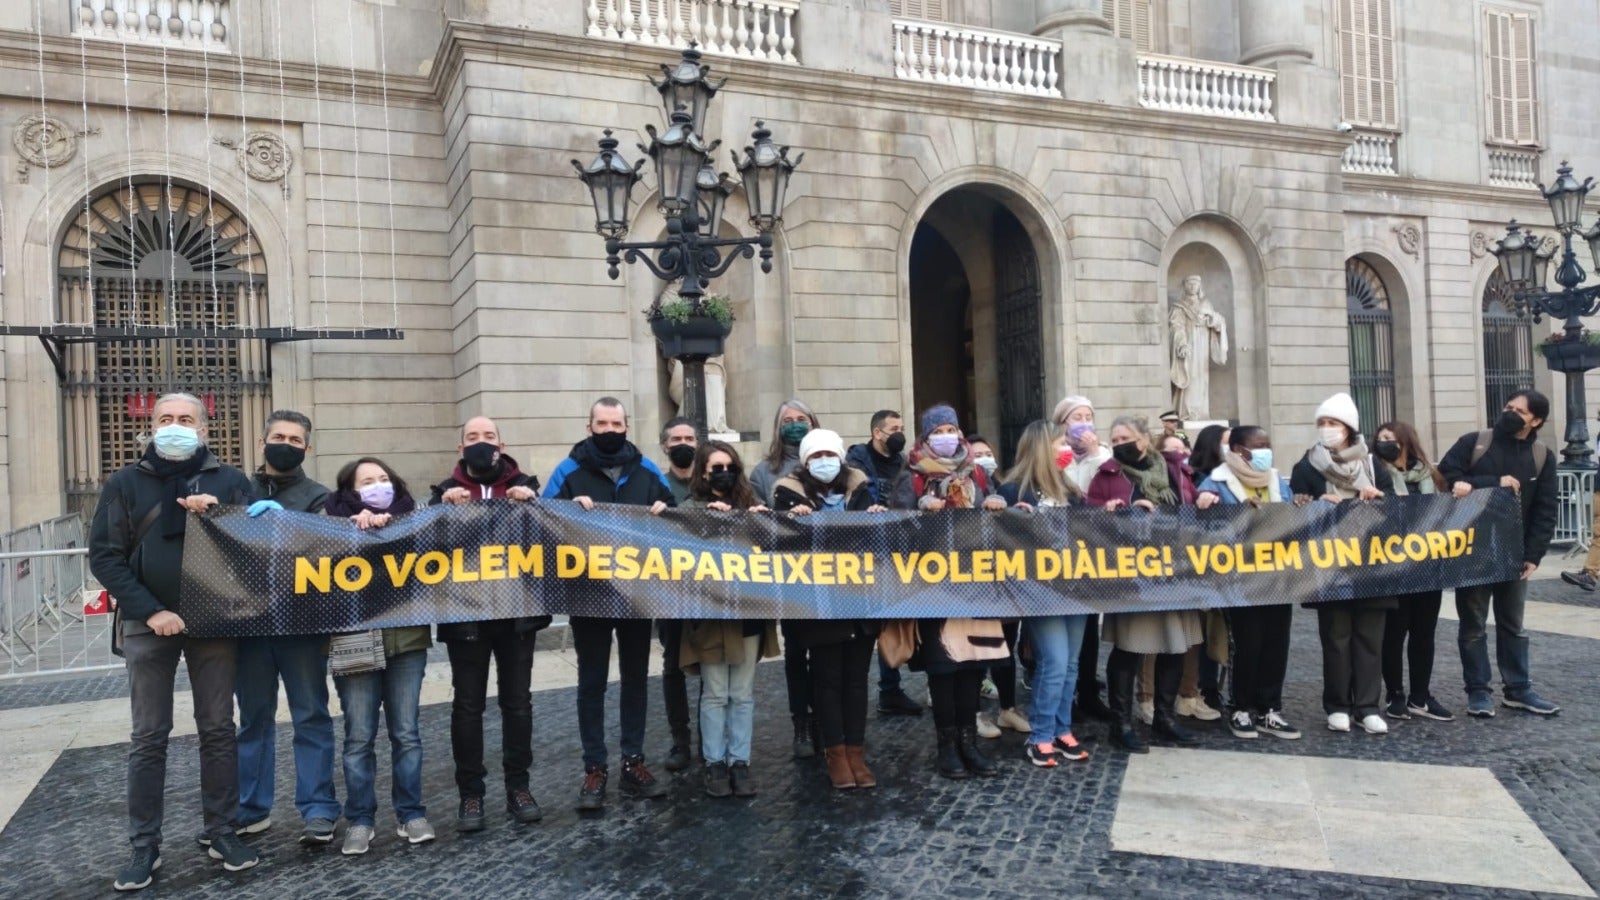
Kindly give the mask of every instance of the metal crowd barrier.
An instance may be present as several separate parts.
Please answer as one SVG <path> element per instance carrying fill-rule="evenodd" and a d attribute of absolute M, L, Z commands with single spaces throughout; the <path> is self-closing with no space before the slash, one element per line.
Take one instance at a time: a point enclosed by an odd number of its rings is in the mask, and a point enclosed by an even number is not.
<path fill-rule="evenodd" d="M 86 540 L 82 520 L 74 514 L 37 523 L 0 536 L 0 682 L 55 675 L 114 669 L 121 666 L 111 651 L 110 629 L 111 617 L 104 593 L 88 572 Z"/>
<path fill-rule="evenodd" d="M 1552 540 L 1553 544 L 1571 545 L 1567 555 L 1573 555 L 1587 552 L 1593 537 L 1592 532 L 1595 474 L 1594 470 L 1576 470 L 1558 469 L 1557 475 L 1558 493 L 1558 519 Z"/>

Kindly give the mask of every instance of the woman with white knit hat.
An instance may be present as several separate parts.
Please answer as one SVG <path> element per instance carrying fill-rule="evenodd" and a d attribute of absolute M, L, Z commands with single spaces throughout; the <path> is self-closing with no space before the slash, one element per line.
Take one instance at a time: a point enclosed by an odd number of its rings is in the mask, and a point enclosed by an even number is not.
<path fill-rule="evenodd" d="M 1382 644 L 1388 610 L 1397 605 L 1393 596 L 1316 604 L 1323 655 L 1324 681 L 1323 701 L 1330 731 L 1350 732 L 1353 720 L 1370 734 L 1387 734 L 1387 725 L 1380 713 L 1382 705 Z M 1292 493 L 1335 503 L 1351 500 L 1374 500 L 1394 493 L 1392 480 L 1384 467 L 1376 465 L 1360 432 L 1358 408 L 1350 395 L 1341 392 L 1324 401 L 1316 410 L 1317 442 L 1293 468 L 1290 483 Z"/>

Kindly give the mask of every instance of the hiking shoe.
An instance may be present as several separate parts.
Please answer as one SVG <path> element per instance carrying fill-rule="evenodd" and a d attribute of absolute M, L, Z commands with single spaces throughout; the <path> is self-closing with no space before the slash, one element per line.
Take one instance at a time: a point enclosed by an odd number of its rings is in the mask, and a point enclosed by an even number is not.
<path fill-rule="evenodd" d="M 691 762 L 690 755 L 691 741 L 686 737 L 681 738 L 675 738 L 664 761 L 664 768 L 669 772 L 680 772 L 689 768 Z"/>
<path fill-rule="evenodd" d="M 258 865 L 259 857 L 256 851 L 244 843 L 238 835 L 229 833 L 214 836 L 208 851 L 209 858 L 222 861 L 224 870 L 235 873 Z"/>
<path fill-rule="evenodd" d="M 1531 689 L 1512 694 L 1508 693 L 1502 698 L 1502 705 L 1540 715 L 1551 716 L 1560 712 L 1559 706 L 1544 699 Z"/>
<path fill-rule="evenodd" d="M 539 822 L 543 815 L 542 810 L 536 800 L 527 789 L 516 789 L 508 793 L 506 808 L 509 815 L 520 824 L 531 824 Z"/>
<path fill-rule="evenodd" d="M 725 762 L 706 763 L 703 774 L 704 790 L 707 795 L 714 798 L 725 798 L 732 795 L 732 789 L 729 768 Z"/>
<path fill-rule="evenodd" d="M 362 855 L 368 852 L 374 833 L 374 828 L 369 825 L 352 825 L 347 829 L 341 849 L 342 855 Z"/>
<path fill-rule="evenodd" d="M 1285 740 L 1296 740 L 1302 737 L 1301 732 L 1286 721 L 1279 710 L 1270 710 L 1255 724 L 1260 733 L 1266 733 Z"/>
<path fill-rule="evenodd" d="M 976 714 L 975 726 L 977 735 L 981 738 L 988 739 L 995 739 L 1000 737 L 1002 730 L 982 712 Z"/>
<path fill-rule="evenodd" d="M 482 830 L 486 824 L 486 817 L 484 804 L 482 796 L 465 796 L 460 799 L 458 807 L 457 822 L 458 832 L 474 832 Z"/>
<path fill-rule="evenodd" d="M 335 830 L 335 821 L 321 817 L 308 819 L 298 841 L 301 845 L 310 846 L 327 844 L 333 841 Z"/>
<path fill-rule="evenodd" d="M 1055 752 L 1055 743 L 1041 744 L 1029 741 L 1026 748 L 1026 755 L 1028 759 L 1034 766 L 1042 768 L 1054 768 L 1059 766 L 1059 754 Z"/>
<path fill-rule="evenodd" d="M 420 816 L 397 826 L 397 835 L 414 845 L 432 841 L 437 837 L 434 829 L 425 817 Z"/>
<path fill-rule="evenodd" d="M 1336 712 L 1328 715 L 1327 720 L 1327 726 L 1330 731 L 1348 733 L 1351 729 L 1351 718 L 1349 714 L 1341 712 Z"/>
<path fill-rule="evenodd" d="M 134 847 L 129 859 L 120 870 L 113 883 L 114 890 L 123 892 L 140 890 L 152 884 L 154 872 L 162 866 L 158 847 Z"/>
<path fill-rule="evenodd" d="M 1068 761 L 1083 761 L 1089 758 L 1088 752 L 1083 749 L 1079 741 L 1070 732 L 1065 735 L 1056 737 L 1052 743 L 1058 757 Z"/>
<path fill-rule="evenodd" d="M 1408 702 L 1408 712 L 1413 715 L 1438 721 L 1453 721 L 1455 717 L 1452 712 L 1437 702 L 1434 697 L 1430 696 L 1420 703 L 1414 701 Z"/>
<path fill-rule="evenodd" d="M 1259 732 L 1249 711 L 1237 710 L 1232 715 L 1229 721 L 1230 732 L 1237 738 L 1244 739 L 1257 739 Z"/>
<path fill-rule="evenodd" d="M 621 790 L 626 795 L 648 799 L 659 798 L 667 793 L 667 786 L 656 779 L 646 766 L 643 756 L 624 757 L 622 767 Z"/>
<path fill-rule="evenodd" d="M 922 715 L 923 707 L 910 697 L 902 689 L 896 688 L 892 690 L 880 691 L 877 709 L 879 714 L 885 716 L 909 716 L 918 717 Z"/>
<path fill-rule="evenodd" d="M 748 762 L 740 761 L 732 764 L 729 768 L 731 785 L 734 796 L 744 798 L 756 796 L 756 792 L 751 781 L 751 770 Z M 858 786 L 873 786 L 871 785 L 861 785 L 858 781 Z"/>
<path fill-rule="evenodd" d="M 1384 711 L 1385 715 L 1392 719 L 1405 720 L 1410 718 L 1409 706 L 1403 693 L 1396 693 L 1390 695 Z"/>
<path fill-rule="evenodd" d="M 995 724 L 1001 728 L 1024 734 L 1030 733 L 1031 728 L 1026 716 L 1018 709 L 1014 707 L 1001 709 L 995 720 Z"/>
<path fill-rule="evenodd" d="M 1361 718 L 1360 723 L 1362 727 L 1368 734 L 1379 735 L 1387 734 L 1389 730 L 1387 722 L 1382 716 L 1375 714 L 1370 714 Z"/>
<path fill-rule="evenodd" d="M 1491 718 L 1496 716 L 1491 694 L 1481 693 L 1469 696 L 1467 716 L 1477 718 Z"/>
<path fill-rule="evenodd" d="M 605 766 L 587 766 L 576 806 L 577 810 L 598 810 L 604 808 L 608 771 Z"/>
<path fill-rule="evenodd" d="M 792 758 L 797 759 L 813 758 L 817 752 L 817 746 L 812 728 L 811 718 L 807 716 L 793 716 L 794 734 L 792 748 Z"/>
<path fill-rule="evenodd" d="M 1594 592 L 1600 584 L 1595 575 L 1585 570 L 1581 570 L 1574 572 L 1560 572 L 1560 578 L 1566 583 L 1580 588 L 1585 591 Z"/>

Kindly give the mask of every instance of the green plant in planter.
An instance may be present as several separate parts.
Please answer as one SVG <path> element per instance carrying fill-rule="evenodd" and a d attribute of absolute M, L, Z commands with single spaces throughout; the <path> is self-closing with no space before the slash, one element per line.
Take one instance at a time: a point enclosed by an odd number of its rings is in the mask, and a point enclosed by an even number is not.
<path fill-rule="evenodd" d="M 710 294 L 702 297 L 698 305 L 680 296 L 665 303 L 658 304 L 647 312 L 647 319 L 662 319 L 681 326 L 692 317 L 699 316 L 710 317 L 725 327 L 733 321 L 731 301 L 726 295 Z"/>
<path fill-rule="evenodd" d="M 1549 346 L 1569 343 L 1564 332 L 1555 332 L 1540 340 L 1536 347 L 1540 349 Z M 1581 336 L 1580 343 L 1590 346 L 1600 346 L 1600 332 L 1592 332 L 1585 330 Z"/>

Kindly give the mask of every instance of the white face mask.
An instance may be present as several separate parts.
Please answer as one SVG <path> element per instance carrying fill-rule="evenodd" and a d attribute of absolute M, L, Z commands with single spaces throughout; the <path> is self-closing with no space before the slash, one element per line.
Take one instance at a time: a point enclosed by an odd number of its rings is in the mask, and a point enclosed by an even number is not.
<path fill-rule="evenodd" d="M 980 457 L 975 460 L 975 464 L 987 474 L 992 475 L 997 468 L 998 462 L 996 458 L 992 457 Z"/>
<path fill-rule="evenodd" d="M 1320 440 L 1323 446 L 1331 450 L 1339 449 L 1346 443 L 1348 433 L 1343 426 L 1323 426 L 1318 429 Z"/>

